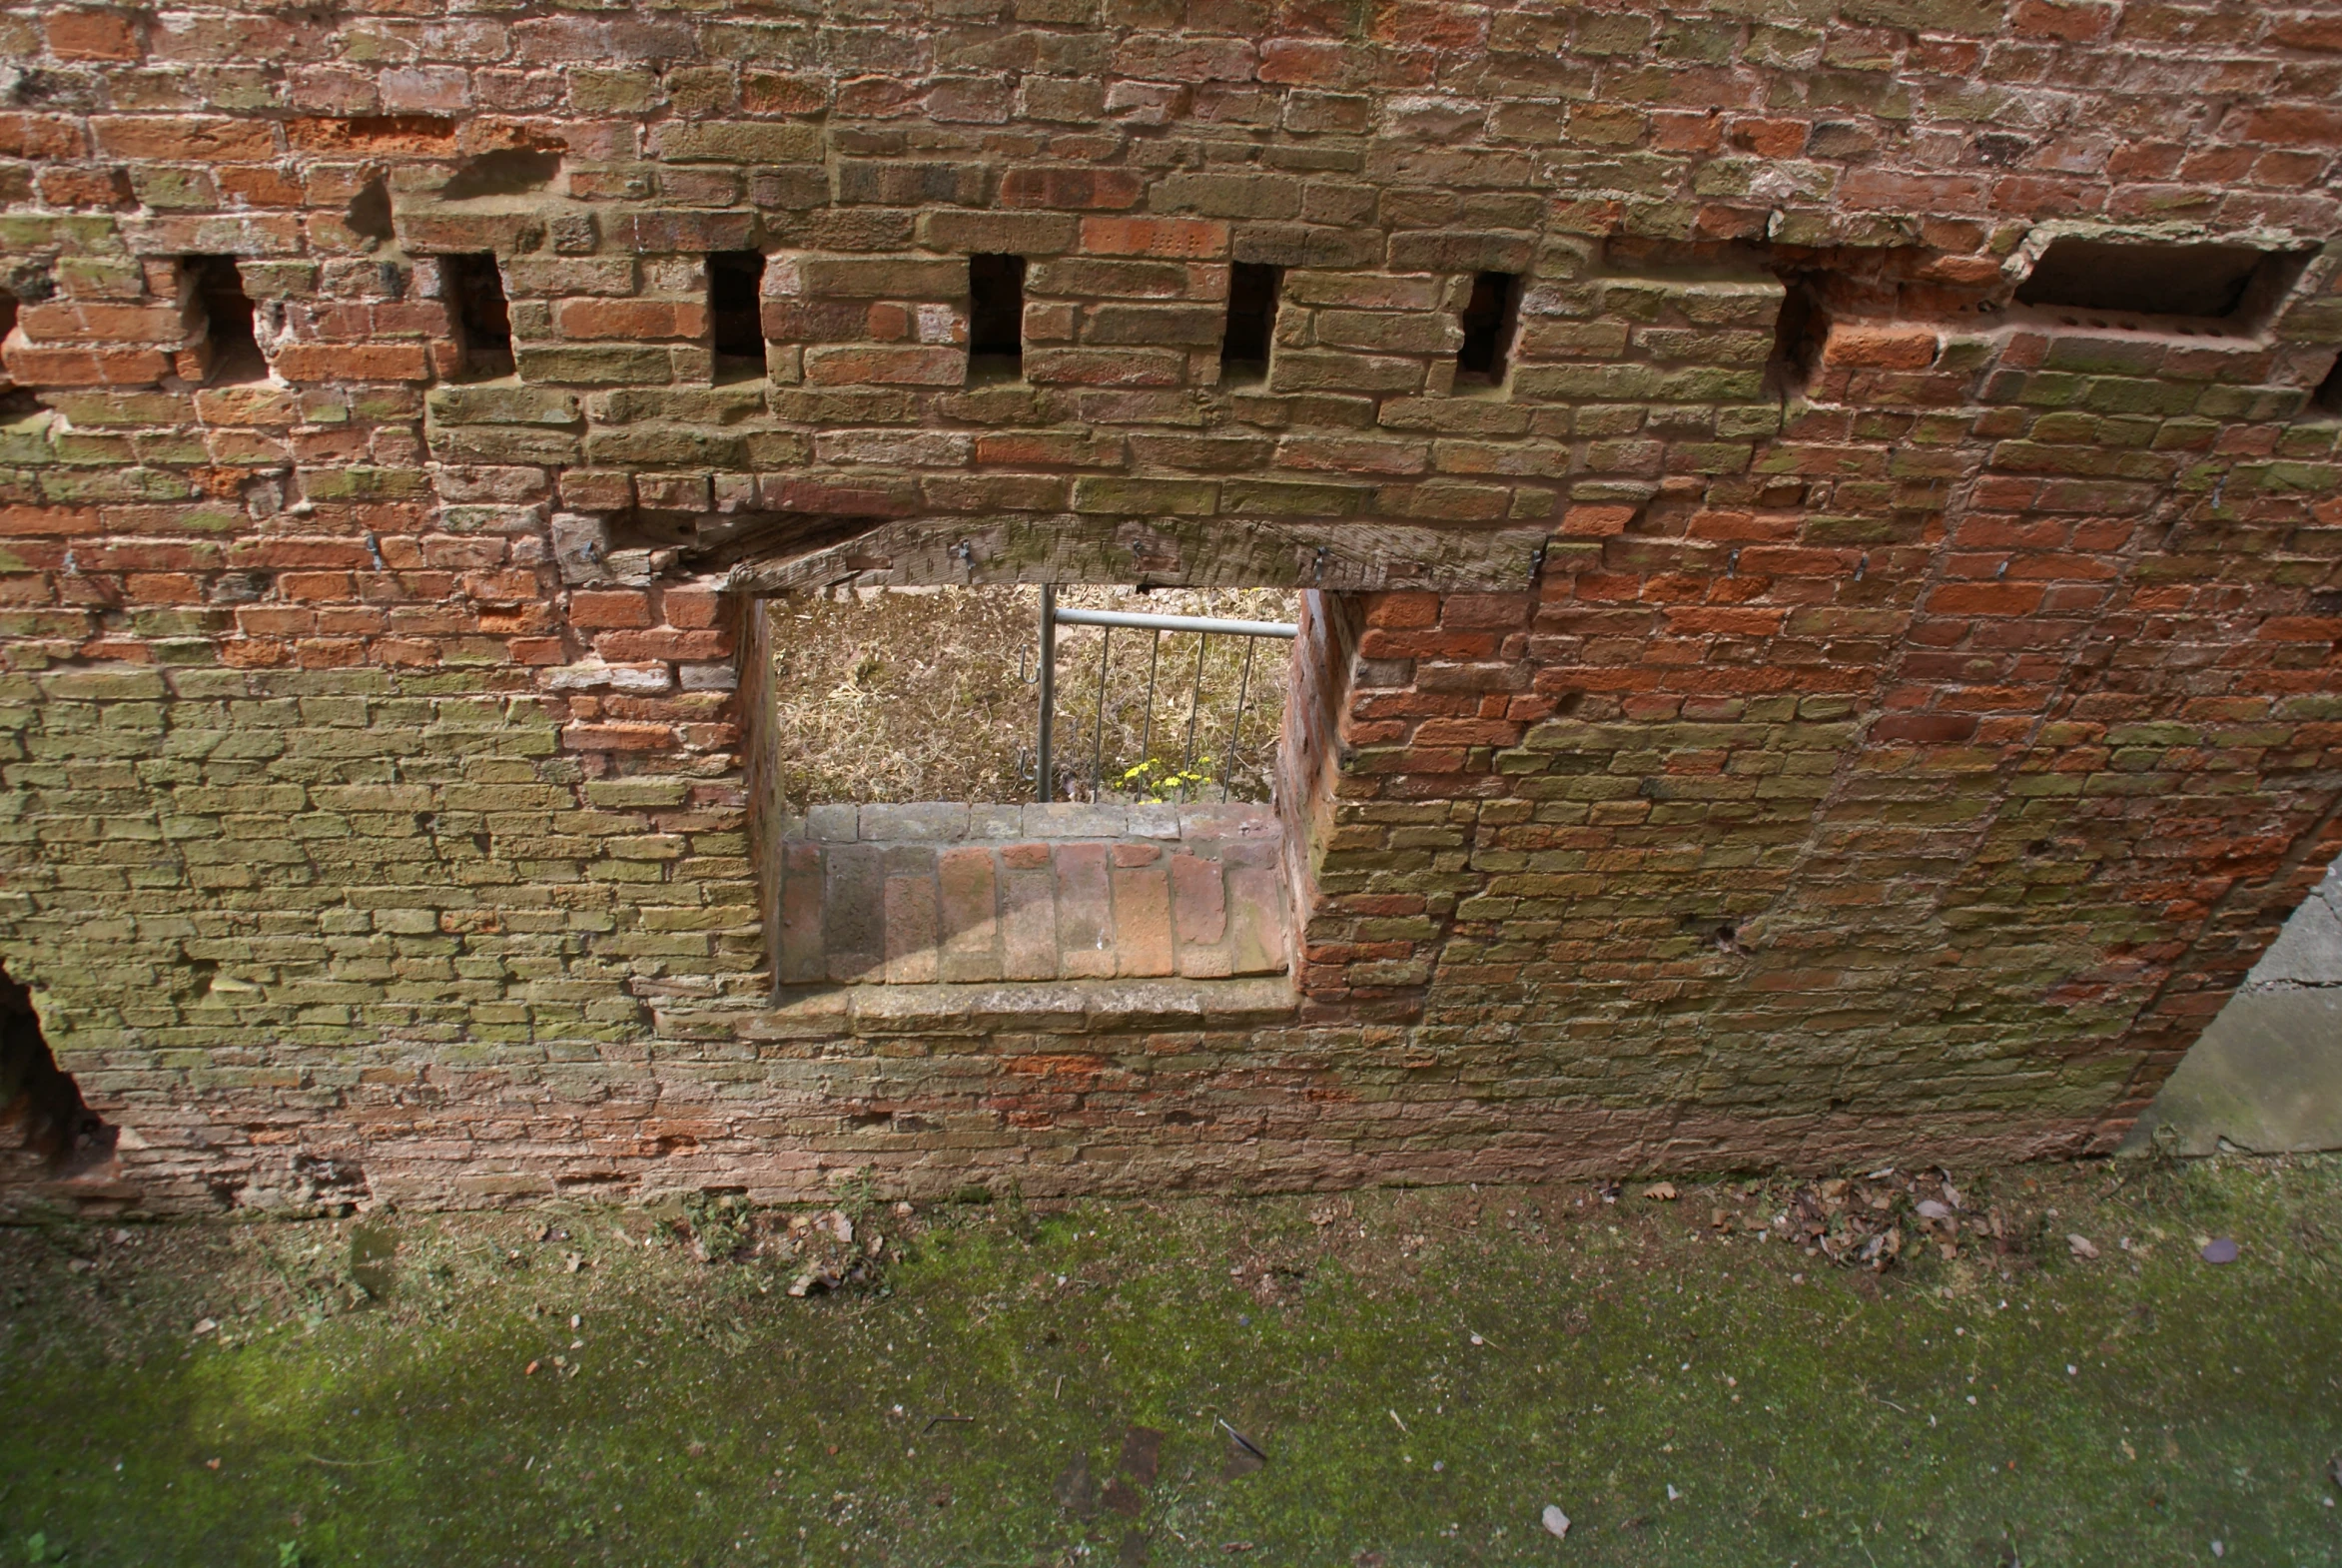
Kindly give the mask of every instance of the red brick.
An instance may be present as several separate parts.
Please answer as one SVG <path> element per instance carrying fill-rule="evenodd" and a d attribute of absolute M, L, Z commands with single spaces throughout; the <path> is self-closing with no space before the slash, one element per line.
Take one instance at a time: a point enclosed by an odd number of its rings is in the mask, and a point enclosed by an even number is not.
<path fill-rule="evenodd" d="M 1116 974 L 1115 930 L 1107 846 L 1095 843 L 1070 843 L 1057 846 L 1052 856 L 1056 883 L 1056 930 L 1059 974 L 1065 978 L 1111 978 Z"/>
<path fill-rule="evenodd" d="M 570 592 L 568 604 L 568 619 L 572 625 L 585 630 L 644 627 L 653 624 L 648 595 L 640 590 L 580 590 Z"/>
<path fill-rule="evenodd" d="M 130 62 L 141 58 L 135 21 L 129 16 L 113 10 L 65 10 L 52 13 L 46 19 L 45 28 L 49 52 L 60 60 L 80 61 Z"/>
<path fill-rule="evenodd" d="M 1142 177 L 1130 170 L 1051 166 L 1012 169 L 1002 180 L 999 199 L 1003 207 L 1086 210 L 1122 210 L 1138 205 L 1146 189 Z"/>
<path fill-rule="evenodd" d="M 1116 973 L 1126 977 L 1161 977 L 1173 973 L 1173 947 L 1171 917 L 1171 887 L 1168 869 L 1159 858 L 1154 863 L 1138 865 L 1117 864 L 1112 871 L 1115 961 Z"/>
<path fill-rule="evenodd" d="M 91 122 L 99 152 L 124 158 L 212 163 L 268 161 L 278 156 L 272 122 L 260 120 L 234 120 L 175 114 L 156 116 L 96 116 Z"/>
<path fill-rule="evenodd" d="M 1222 221 L 1178 218 L 1086 218 L 1082 221 L 1081 248 L 1086 254 L 1183 259 L 1218 259 L 1228 254 L 1229 226 Z"/>
<path fill-rule="evenodd" d="M 424 347 L 418 344 L 338 345 L 297 343 L 281 346 L 272 357 L 272 369 L 291 382 L 359 382 L 428 381 L 430 373 Z"/>
<path fill-rule="evenodd" d="M 1921 370 L 1934 363 L 1940 345 L 1935 331 L 1923 328 L 1879 327 L 1833 323 L 1824 342 L 1823 364 L 1834 367 L 1860 367 L 1899 370 Z"/>

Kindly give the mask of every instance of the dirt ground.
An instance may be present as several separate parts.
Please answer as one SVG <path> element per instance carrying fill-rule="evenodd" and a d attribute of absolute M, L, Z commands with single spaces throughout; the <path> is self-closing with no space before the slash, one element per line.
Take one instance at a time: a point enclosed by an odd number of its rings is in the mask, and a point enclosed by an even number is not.
<path fill-rule="evenodd" d="M 0 1560 L 94 1564 L 2163 1564 L 2342 1563 L 2342 1160 L 2300 1158 L 1767 1179 L 1031 1204 L 1011 1193 L 906 1212 L 867 1185 L 842 1187 L 835 1208 L 755 1212 L 728 1200 L 454 1216 L 370 1211 L 310 1222 L 65 1224 L 0 1232 Z"/>

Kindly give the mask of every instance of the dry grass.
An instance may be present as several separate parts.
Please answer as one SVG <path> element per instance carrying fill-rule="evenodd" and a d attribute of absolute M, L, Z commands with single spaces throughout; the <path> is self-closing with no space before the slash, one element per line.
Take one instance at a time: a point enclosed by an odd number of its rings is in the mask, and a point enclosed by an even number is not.
<path fill-rule="evenodd" d="M 1038 713 L 1038 587 L 855 590 L 837 597 L 793 596 L 770 604 L 781 794 L 792 809 L 823 802 L 885 803 L 944 800 L 1009 803 L 1031 800 Z M 1059 632 L 1055 799 L 1219 799 L 1223 784 L 1235 800 L 1267 800 L 1292 645 L 1279 639 L 1205 638 L 1199 676 L 1196 635 L 1065 626 Z M 1063 606 L 1289 622 L 1298 616 L 1298 595 L 1275 589 L 1163 589 L 1145 593 L 1108 586 L 1061 589 Z M 1156 663 L 1155 702 L 1146 702 L 1151 653 Z M 1241 736 L 1230 739 L 1241 696 Z"/>

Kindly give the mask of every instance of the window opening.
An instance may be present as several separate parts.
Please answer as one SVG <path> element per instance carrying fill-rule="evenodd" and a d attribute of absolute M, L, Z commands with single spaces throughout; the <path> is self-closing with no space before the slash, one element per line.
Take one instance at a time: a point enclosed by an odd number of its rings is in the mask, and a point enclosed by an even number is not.
<path fill-rule="evenodd" d="M 187 258 L 183 265 L 194 281 L 196 296 L 205 316 L 205 379 L 208 385 L 233 385 L 266 380 L 269 368 L 256 336 L 254 303 L 246 292 L 235 259 L 229 256 L 198 256 Z"/>
<path fill-rule="evenodd" d="M 1221 382 L 1258 382 L 1266 376 L 1278 300 L 1280 269 L 1263 264 L 1237 263 L 1231 268 L 1226 325 L 1221 352 Z"/>
<path fill-rule="evenodd" d="M 468 380 L 495 379 L 513 374 L 514 366 L 508 304 L 495 258 L 487 252 L 445 256 L 441 259 L 444 301 L 462 359 L 463 375 Z"/>
<path fill-rule="evenodd" d="M 758 251 L 710 253 L 706 258 L 709 309 L 716 380 L 722 382 L 760 379 L 766 375 L 766 354 L 761 319 L 761 289 L 767 259 Z"/>
<path fill-rule="evenodd" d="M 1245 634 L 1267 623 L 1302 619 L 1301 595 L 1282 589 L 851 587 L 785 596 L 760 606 L 759 756 L 768 762 L 758 793 L 771 852 L 773 960 L 779 985 L 998 983 L 1156 977 L 1212 980 L 1284 974 L 1290 958 L 1281 806 L 1272 800 L 1300 639 Z M 1050 667 L 1056 742 L 1047 774 L 1041 771 L 1037 729 Z M 1054 666 L 1042 660 L 1043 627 L 1057 637 Z"/>
<path fill-rule="evenodd" d="M 2242 245 L 2143 243 L 2068 237 L 2051 242 L 2013 294 L 2017 304 L 2068 310 L 2178 318 L 2248 330 L 2270 315 L 2306 265 L 2307 252 L 2268 252 Z M 2067 321 L 2066 325 L 2124 326 L 2128 323 Z"/>
<path fill-rule="evenodd" d="M 1006 255 L 975 255 L 970 258 L 969 380 L 1018 380 L 1022 375 L 1022 338 L 1026 258 Z"/>
<path fill-rule="evenodd" d="M 1519 276 L 1485 271 L 1476 275 L 1470 297 L 1459 321 L 1464 335 L 1456 360 L 1456 380 L 1459 385 L 1499 386 L 1506 376 L 1508 351 L 1516 326 Z"/>
<path fill-rule="evenodd" d="M 43 1034 L 27 987 L 13 980 L 0 968 L 0 1147 L 31 1157 L 50 1174 L 70 1176 L 106 1163 L 113 1153 L 118 1133 L 87 1107 L 74 1080 L 59 1069 Z"/>

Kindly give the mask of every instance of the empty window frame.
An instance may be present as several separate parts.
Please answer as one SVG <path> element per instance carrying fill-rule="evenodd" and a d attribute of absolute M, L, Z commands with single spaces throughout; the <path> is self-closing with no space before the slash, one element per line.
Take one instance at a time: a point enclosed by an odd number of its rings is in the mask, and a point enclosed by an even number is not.
<path fill-rule="evenodd" d="M 767 259 L 759 251 L 713 252 L 706 256 L 707 298 L 716 382 L 760 379 L 766 374 L 765 342 L 761 321 L 761 290 Z"/>
<path fill-rule="evenodd" d="M 1516 275 L 1490 272 L 1476 274 L 1470 296 L 1459 320 L 1463 336 L 1457 355 L 1455 380 L 1458 386 L 1497 386 L 1503 383 L 1517 323 L 1520 278 Z"/>
<path fill-rule="evenodd" d="M 207 385 L 233 385 L 267 380 L 268 366 L 256 336 L 254 303 L 246 292 L 234 257 L 214 255 L 185 257 L 182 265 L 192 284 L 205 321 L 204 358 Z"/>
<path fill-rule="evenodd" d="M 969 380 L 1014 380 L 1022 377 L 1022 339 L 1026 258 L 1016 255 L 974 255 L 969 258 L 970 306 L 969 331 Z"/>
<path fill-rule="evenodd" d="M 495 257 L 487 252 L 442 256 L 443 300 L 461 356 L 463 378 L 471 381 L 510 376 L 514 369 L 509 309 Z"/>
<path fill-rule="evenodd" d="M 1220 354 L 1222 383 L 1240 383 L 1263 381 L 1266 376 L 1276 314 L 1281 270 L 1269 265 L 1237 262 L 1231 269 L 1225 329 Z"/>
<path fill-rule="evenodd" d="M 2272 252 L 2245 245 L 2146 243 L 2064 236 L 2051 242 L 2014 293 L 2017 304 L 2072 311 L 2182 319 L 2249 331 L 2266 318 L 2290 289 L 2308 260 L 2308 252 Z"/>

